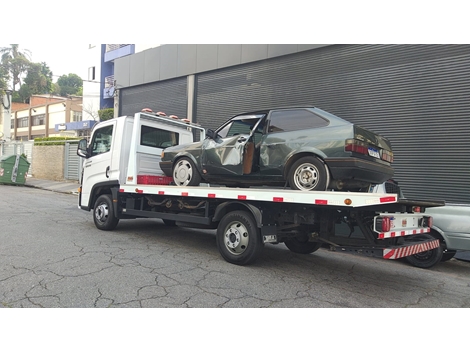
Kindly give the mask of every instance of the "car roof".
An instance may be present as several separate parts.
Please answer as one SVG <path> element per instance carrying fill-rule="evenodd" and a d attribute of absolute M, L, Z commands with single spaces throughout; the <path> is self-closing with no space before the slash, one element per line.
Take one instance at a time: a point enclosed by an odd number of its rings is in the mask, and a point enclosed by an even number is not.
<path fill-rule="evenodd" d="M 263 109 L 245 112 L 246 113 L 241 113 L 234 116 L 247 115 L 262 114 L 266 114 L 274 110 L 296 109 L 315 109 L 315 107 L 313 106 L 279 106 L 281 107 L 276 107 L 267 109 Z"/>

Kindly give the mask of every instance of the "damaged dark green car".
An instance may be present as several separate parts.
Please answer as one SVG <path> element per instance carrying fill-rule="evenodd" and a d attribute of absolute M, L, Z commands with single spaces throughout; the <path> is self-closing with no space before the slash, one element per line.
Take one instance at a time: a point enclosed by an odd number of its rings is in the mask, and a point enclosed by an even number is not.
<path fill-rule="evenodd" d="M 215 131 L 208 130 L 205 139 L 199 142 L 166 148 L 163 152 L 160 167 L 167 176 L 173 177 L 174 183 L 179 186 L 196 186 L 202 182 L 237 187 L 262 186 L 288 186 L 292 189 L 305 191 L 346 190 L 356 191 L 363 190 L 367 191 L 370 185 L 379 184 L 392 177 L 393 171 L 391 165 L 393 155 L 390 142 L 384 137 L 315 107 L 291 107 L 250 112 L 234 116 Z"/>

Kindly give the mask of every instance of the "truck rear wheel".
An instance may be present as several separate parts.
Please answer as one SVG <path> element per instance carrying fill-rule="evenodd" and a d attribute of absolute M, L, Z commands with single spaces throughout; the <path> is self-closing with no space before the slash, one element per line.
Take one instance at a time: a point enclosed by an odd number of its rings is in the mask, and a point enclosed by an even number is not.
<path fill-rule="evenodd" d="M 246 265 L 254 262 L 260 254 L 264 246 L 261 237 L 260 232 L 252 215 L 245 211 L 233 211 L 225 215 L 221 220 L 217 229 L 217 246 L 220 253 L 227 262 L 238 265 Z"/>
<path fill-rule="evenodd" d="M 298 238 L 298 237 L 287 240 L 286 239 L 284 243 L 289 250 L 295 253 L 304 254 L 308 254 L 312 253 L 316 251 L 321 247 L 322 243 L 320 242 L 311 242 L 309 241 L 307 236 L 304 237 L 306 238 Z"/>
<path fill-rule="evenodd" d="M 410 256 L 405 257 L 405 260 L 410 264 L 416 267 L 423 268 L 430 268 L 442 261 L 441 260 L 443 255 L 443 245 L 441 244 L 436 248 Z"/>
<path fill-rule="evenodd" d="M 95 203 L 93 213 L 93 217 L 95 225 L 98 229 L 103 230 L 109 231 L 115 229 L 119 221 L 119 219 L 115 216 L 112 201 L 111 195 L 107 194 L 102 194 L 104 195 L 99 196 Z"/>

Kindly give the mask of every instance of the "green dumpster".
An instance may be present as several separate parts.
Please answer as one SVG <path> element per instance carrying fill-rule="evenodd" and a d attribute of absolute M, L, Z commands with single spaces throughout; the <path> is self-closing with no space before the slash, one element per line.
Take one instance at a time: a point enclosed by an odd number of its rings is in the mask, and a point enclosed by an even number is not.
<path fill-rule="evenodd" d="M 30 164 L 24 156 L 20 155 L 8 155 L 10 156 L 5 156 L 0 159 L 0 184 L 19 184 L 23 185 L 25 184 L 27 172 Z"/>

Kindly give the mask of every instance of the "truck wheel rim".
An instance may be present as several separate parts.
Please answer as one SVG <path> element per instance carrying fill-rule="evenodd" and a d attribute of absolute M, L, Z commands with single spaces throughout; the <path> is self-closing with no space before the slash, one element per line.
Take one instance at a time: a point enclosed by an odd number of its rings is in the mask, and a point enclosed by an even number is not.
<path fill-rule="evenodd" d="M 309 190 L 313 189 L 318 184 L 319 178 L 319 173 L 317 168 L 311 164 L 307 163 L 299 166 L 296 170 L 294 176 L 294 183 L 298 189 Z"/>
<path fill-rule="evenodd" d="M 233 254 L 238 255 L 242 254 L 246 250 L 248 246 L 249 237 L 247 229 L 242 223 L 238 222 L 231 222 L 227 227 L 224 236 L 224 242 L 227 250 Z"/>
<path fill-rule="evenodd" d="M 184 186 L 188 185 L 190 181 L 192 178 L 193 170 L 189 162 L 184 160 L 179 162 L 178 163 L 174 172 L 174 180 L 177 185 Z"/>
<path fill-rule="evenodd" d="M 108 207 L 106 204 L 102 203 L 95 209 L 95 217 L 99 222 L 103 223 L 107 220 L 108 216 Z"/>

